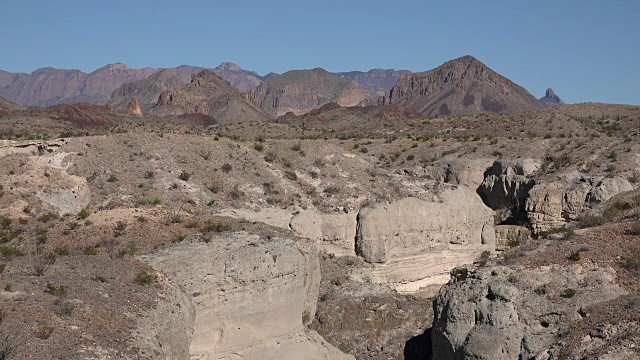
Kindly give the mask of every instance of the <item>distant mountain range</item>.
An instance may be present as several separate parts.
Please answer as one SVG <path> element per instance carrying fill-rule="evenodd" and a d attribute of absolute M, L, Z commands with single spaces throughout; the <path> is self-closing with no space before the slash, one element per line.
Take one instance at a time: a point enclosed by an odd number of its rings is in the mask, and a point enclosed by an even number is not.
<path fill-rule="evenodd" d="M 509 113 L 530 111 L 548 106 L 560 106 L 565 104 L 550 88 L 545 97 L 538 100 L 523 88 L 497 73 L 472 56 L 466 56 L 446 62 L 438 68 L 424 72 L 412 73 L 406 70 L 376 69 L 365 72 L 359 71 L 332 73 L 320 68 L 308 70 L 295 70 L 280 74 L 272 73 L 262 76 L 252 71 L 245 70 L 230 62 L 224 62 L 214 69 L 184 65 L 173 68 L 160 69 L 152 68 L 133 69 L 123 64 L 111 64 L 88 74 L 78 70 L 68 70 L 49 68 L 41 68 L 29 74 L 0 71 L 0 96 L 16 104 L 27 107 L 86 102 L 95 105 L 107 105 L 111 108 L 125 112 L 134 97 L 138 98 L 134 102 L 145 113 L 157 106 L 161 94 L 181 91 L 193 81 L 192 75 L 207 69 L 231 85 L 251 103 L 269 116 L 276 117 L 290 112 L 299 115 L 333 102 L 341 106 L 349 106 L 379 104 L 393 104 L 414 110 L 428 116 L 476 114 L 486 112 L 502 112 Z"/>

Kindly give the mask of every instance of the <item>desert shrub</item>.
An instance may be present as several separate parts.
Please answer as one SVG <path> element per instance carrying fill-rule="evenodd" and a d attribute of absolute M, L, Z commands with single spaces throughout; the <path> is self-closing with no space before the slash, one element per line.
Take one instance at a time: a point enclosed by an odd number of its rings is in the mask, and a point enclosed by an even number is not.
<path fill-rule="evenodd" d="M 154 198 L 153 198 L 151 202 L 153 206 L 154 205 L 161 205 L 162 203 L 162 199 L 157 197 L 156 197 Z"/>
<path fill-rule="evenodd" d="M 84 208 L 78 213 L 78 217 L 82 219 L 84 219 L 88 217 L 90 215 L 90 211 L 86 208 Z"/>
<path fill-rule="evenodd" d="M 480 255 L 477 261 L 478 266 L 482 267 L 486 266 L 491 255 L 491 252 L 487 250 L 484 250 Z"/>
<path fill-rule="evenodd" d="M 217 233 L 231 230 L 231 226 L 229 224 L 221 223 L 217 223 L 209 220 L 204 223 L 202 230 L 204 233 L 217 232 Z"/>
<path fill-rule="evenodd" d="M 5 271 L 6 267 L 6 264 L 0 264 L 0 274 L 1 274 Z"/>
<path fill-rule="evenodd" d="M 554 228 L 544 231 L 540 232 L 540 235 L 544 237 L 548 237 L 552 235 L 558 235 L 563 239 L 569 239 L 575 236 L 575 232 L 571 229 L 570 229 L 563 227 L 556 227 L 558 228 Z"/>
<path fill-rule="evenodd" d="M 48 252 L 44 247 L 40 246 L 36 246 L 30 257 L 30 261 L 33 269 L 34 275 L 39 276 L 43 276 L 55 263 L 57 256 L 54 252 Z"/>
<path fill-rule="evenodd" d="M 4 287 L 4 291 L 9 292 L 13 292 L 14 288 L 13 282 L 7 282 Z"/>
<path fill-rule="evenodd" d="M 1 247 L 0 245 L 0 255 L 1 255 L 6 258 L 24 256 L 24 253 L 20 250 L 13 246 L 2 245 Z"/>
<path fill-rule="evenodd" d="M 47 242 L 48 238 L 48 231 L 47 229 L 39 228 L 35 230 L 36 234 L 36 240 L 37 244 L 41 245 Z"/>
<path fill-rule="evenodd" d="M 255 143 L 254 145 L 254 149 L 259 152 L 262 152 L 264 150 L 264 146 L 260 143 Z"/>
<path fill-rule="evenodd" d="M 0 360 L 7 360 L 20 359 L 23 352 L 24 347 L 27 337 L 19 329 L 2 326 L 0 329 Z"/>
<path fill-rule="evenodd" d="M 299 142 L 295 144 L 291 147 L 291 151 L 292 150 L 297 152 L 301 150 L 301 143 Z"/>
<path fill-rule="evenodd" d="M 107 180 L 107 182 L 113 183 L 114 182 L 118 181 L 118 178 L 114 175 L 112 173 L 112 176 L 111 174 Z"/>
<path fill-rule="evenodd" d="M 156 278 L 155 274 L 150 273 L 145 270 L 140 270 L 142 271 L 138 272 L 134 278 L 134 282 L 140 285 L 148 285 L 154 282 Z"/>
<path fill-rule="evenodd" d="M 572 251 L 567 257 L 568 260 L 573 261 L 579 261 L 581 258 L 580 252 L 578 251 Z"/>
<path fill-rule="evenodd" d="M 125 231 L 128 226 L 128 223 L 125 221 L 118 221 L 117 220 L 115 229 L 120 232 Z"/>
<path fill-rule="evenodd" d="M 36 330 L 35 332 L 35 336 L 40 339 L 44 340 L 49 339 L 53 332 L 54 332 L 54 328 L 51 326 L 44 324 L 40 324 Z"/>
<path fill-rule="evenodd" d="M 407 161 L 411 161 L 415 159 L 415 155 L 411 154 L 407 156 Z"/>
<path fill-rule="evenodd" d="M 236 184 L 230 193 L 230 197 L 235 200 L 236 200 L 243 196 L 244 194 L 240 189 L 238 184 Z"/>
<path fill-rule="evenodd" d="M 360 152 L 364 154 L 368 153 L 368 148 L 364 147 L 362 147 L 361 149 L 360 147 Z"/>
<path fill-rule="evenodd" d="M 167 215 L 168 222 L 171 224 L 182 223 L 183 220 L 181 215 L 179 211 L 177 210 L 170 210 Z"/>
<path fill-rule="evenodd" d="M 186 171 L 182 171 L 179 175 L 178 178 L 183 181 L 187 181 L 191 178 L 192 174 Z"/>
<path fill-rule="evenodd" d="M 631 271 L 636 273 L 640 273 L 640 251 L 636 251 L 636 252 L 627 257 L 623 260 L 622 266 L 627 269 Z"/>
<path fill-rule="evenodd" d="M 583 216 L 578 216 L 576 219 L 580 228 L 587 228 L 591 227 L 600 226 L 606 223 L 606 219 L 602 216 L 585 215 Z"/>
<path fill-rule="evenodd" d="M 219 193 L 222 188 L 221 184 L 217 183 L 219 182 L 214 182 L 213 184 L 208 187 L 208 188 L 211 192 L 215 194 Z"/>
<path fill-rule="evenodd" d="M 232 165 L 231 165 L 227 163 L 225 163 L 221 168 L 222 171 L 226 173 L 229 173 L 232 169 Z"/>
<path fill-rule="evenodd" d="M 277 155 L 273 152 L 268 152 L 264 157 L 264 161 L 270 163 L 272 163 L 277 160 Z"/>
<path fill-rule="evenodd" d="M 12 221 L 13 220 L 6 216 L 0 216 L 0 226 L 2 229 L 9 230 L 11 227 Z"/>
<path fill-rule="evenodd" d="M 65 245 L 57 245 L 53 250 L 54 253 L 58 256 L 65 256 L 69 255 L 69 247 Z"/>
<path fill-rule="evenodd" d="M 94 256 L 98 255 L 98 252 L 95 246 L 91 245 L 90 246 L 86 246 L 83 250 L 83 254 L 89 256 Z"/>
<path fill-rule="evenodd" d="M 68 293 L 68 287 L 63 285 L 59 285 L 57 286 L 51 283 L 47 283 L 45 292 L 55 296 L 62 297 L 66 296 Z"/>
<path fill-rule="evenodd" d="M 571 298 L 576 295 L 577 291 L 576 290 L 571 288 L 566 288 L 561 295 L 561 297 L 566 298 Z"/>

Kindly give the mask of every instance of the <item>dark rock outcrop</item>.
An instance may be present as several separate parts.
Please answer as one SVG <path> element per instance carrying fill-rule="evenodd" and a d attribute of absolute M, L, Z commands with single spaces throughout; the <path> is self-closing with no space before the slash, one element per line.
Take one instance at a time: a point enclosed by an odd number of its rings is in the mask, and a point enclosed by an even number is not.
<path fill-rule="evenodd" d="M 525 89 L 500 75 L 472 56 L 465 56 L 460 58 L 448 61 L 439 67 L 426 72 L 405 74 L 401 76 L 396 84 L 390 91 L 386 103 L 410 108 L 429 116 L 470 115 L 485 113 L 520 113 L 540 109 L 545 107 Z"/>
<path fill-rule="evenodd" d="M 543 103 L 546 107 L 551 108 L 559 107 L 567 104 L 550 88 L 549 87 L 546 91 L 545 96 L 539 99 L 539 101 Z"/>

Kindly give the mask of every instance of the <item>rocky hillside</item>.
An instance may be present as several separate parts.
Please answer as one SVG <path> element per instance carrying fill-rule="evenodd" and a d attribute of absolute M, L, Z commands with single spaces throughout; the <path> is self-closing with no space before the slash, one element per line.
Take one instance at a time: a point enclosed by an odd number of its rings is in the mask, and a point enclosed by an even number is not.
<path fill-rule="evenodd" d="M 366 72 L 357 71 L 336 73 L 339 76 L 348 81 L 354 81 L 363 89 L 368 91 L 375 99 L 379 96 L 384 96 L 396 83 L 399 77 L 403 74 L 409 73 L 410 72 L 405 70 L 383 69 L 373 69 Z"/>
<path fill-rule="evenodd" d="M 292 111 L 295 115 L 308 112 L 330 102 L 335 102 L 342 106 L 354 106 L 359 104 L 373 102 L 370 94 L 361 88 L 353 81 L 349 82 L 337 75 L 320 68 L 309 70 L 296 70 L 272 77 L 250 92 L 253 103 L 272 116 L 280 116 Z"/>
<path fill-rule="evenodd" d="M 212 70 L 223 79 L 227 81 L 241 92 L 246 92 L 260 85 L 261 81 L 260 77 L 256 72 L 241 69 L 238 65 L 228 62 L 222 62 L 220 65 Z"/>
<path fill-rule="evenodd" d="M 200 114 L 212 117 L 217 121 L 222 123 L 263 121 L 267 120 L 267 116 L 234 87 L 210 70 L 204 70 L 199 73 L 192 75 L 191 83 L 182 89 L 175 91 L 166 90 L 159 96 L 156 106 L 151 110 L 151 114 L 163 116 L 171 115 Z"/>
<path fill-rule="evenodd" d="M 0 98 L 0 115 L 15 111 L 23 110 L 25 109 L 1 97 Z"/>
<path fill-rule="evenodd" d="M 495 72 L 472 56 L 465 56 L 460 58 L 448 61 L 439 67 L 429 71 L 402 75 L 396 84 L 389 92 L 386 103 L 410 108 L 429 116 L 460 115 L 471 115 L 483 113 L 520 113 L 545 107 L 525 89 Z"/>
<path fill-rule="evenodd" d="M 117 89 L 113 91 L 109 105 L 114 108 L 121 109 L 125 107 L 131 101 L 132 97 L 136 96 L 140 105 L 144 110 L 148 110 L 156 104 L 159 96 L 162 92 L 169 90 L 171 91 L 179 89 L 186 84 L 175 74 L 177 72 L 173 69 L 164 69 L 147 78 L 140 80 L 123 84 Z"/>
<path fill-rule="evenodd" d="M 567 104 L 550 88 L 549 87 L 546 91 L 545 96 L 539 99 L 539 101 L 543 103 L 546 107 L 551 108 L 553 108 L 563 106 Z"/>

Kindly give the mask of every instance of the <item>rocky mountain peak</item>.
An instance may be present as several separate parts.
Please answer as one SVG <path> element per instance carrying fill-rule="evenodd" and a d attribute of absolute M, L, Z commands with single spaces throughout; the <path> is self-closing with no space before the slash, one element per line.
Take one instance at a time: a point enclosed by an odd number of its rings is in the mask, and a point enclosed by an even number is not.
<path fill-rule="evenodd" d="M 553 88 L 548 88 L 546 91 L 545 96 L 539 99 L 539 101 L 543 103 L 546 107 L 551 108 L 562 106 L 567 104 L 554 92 Z"/>
<path fill-rule="evenodd" d="M 221 62 L 221 64 L 214 70 L 227 71 L 234 71 L 239 72 L 243 70 L 237 65 L 231 62 Z"/>
<path fill-rule="evenodd" d="M 387 103 L 410 108 L 428 116 L 471 115 L 488 112 L 497 113 L 519 113 L 538 109 L 543 106 L 525 89 L 494 71 L 473 56 L 467 55 L 462 57 L 448 61 L 436 68 L 428 71 L 417 73 L 410 73 L 401 75 L 396 84 L 390 91 Z"/>

